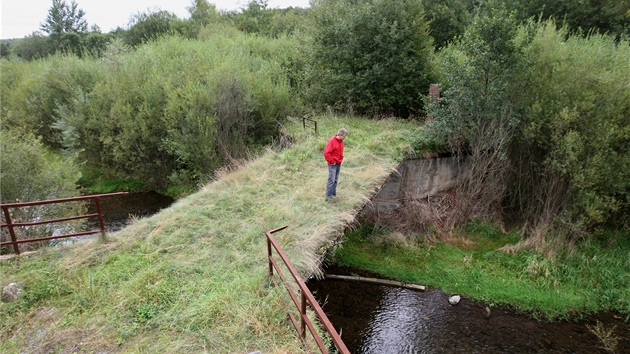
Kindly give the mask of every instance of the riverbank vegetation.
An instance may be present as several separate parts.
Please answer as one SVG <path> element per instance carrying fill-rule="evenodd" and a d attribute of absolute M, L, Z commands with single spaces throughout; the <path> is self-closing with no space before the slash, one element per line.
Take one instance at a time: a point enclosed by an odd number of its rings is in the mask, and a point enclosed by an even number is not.
<path fill-rule="evenodd" d="M 344 1 L 316 0 L 309 9 L 269 9 L 265 1 L 253 0 L 242 11 L 222 13 L 205 0 L 194 0 L 187 20 L 162 11 L 135 15 L 127 27 L 105 34 L 82 25 L 66 32 L 37 34 L 3 45 L 0 72 L 2 135 L 37 148 L 37 156 L 24 158 L 35 165 L 53 161 L 64 168 L 62 186 L 78 184 L 90 191 L 156 190 L 182 199 L 170 209 L 119 232 L 112 243 L 79 247 L 69 251 L 47 250 L 38 258 L 1 264 L 2 280 L 25 282 L 25 298 L 0 307 L 2 350 L 67 345 L 67 337 L 85 337 L 90 349 L 119 346 L 129 352 L 162 350 L 172 343 L 175 350 L 300 352 L 285 324 L 279 295 L 266 290 L 262 232 L 284 224 L 292 225 L 282 243 L 304 274 L 318 271 L 314 258 L 340 234 L 402 156 L 430 152 L 469 158 L 473 171 L 446 198 L 406 201 L 408 208 L 396 211 L 400 228 L 377 224 L 398 242 L 377 242 L 379 237 L 352 236 L 342 248 L 340 260 L 403 279 L 411 279 L 495 304 L 509 304 L 527 312 L 558 319 L 606 309 L 630 314 L 627 258 L 630 221 L 630 65 L 628 2 L 606 1 L 605 10 L 587 3 L 512 1 L 394 1 L 378 0 Z M 350 130 L 341 188 L 347 197 L 331 205 L 319 204 L 325 176 L 321 172 L 321 152 L 327 139 L 343 124 Z M 9 161 L 24 156 L 3 146 L 2 173 L 29 174 Z M 318 137 L 300 130 L 303 115 L 320 120 Z M 38 328 L 47 328 L 49 339 L 29 340 Z M 9 198 L 4 176 L 0 188 L 2 204 Z M 430 82 L 437 84 L 441 94 L 428 95 Z M 442 269 L 447 260 L 455 263 L 452 273 Z M 426 279 L 420 279 L 418 267 L 427 267 Z M 501 284 L 511 283 L 508 295 Z M 79 180 L 75 165 L 84 171 Z"/>
<path fill-rule="evenodd" d="M 582 242 L 570 252 L 558 247 L 554 255 L 545 257 L 538 252 L 530 250 L 516 253 L 507 253 L 502 250 L 503 246 L 516 244 L 522 239 L 517 230 L 511 230 L 507 233 L 490 224 L 478 220 L 453 233 L 450 238 L 437 242 L 428 242 L 421 233 L 413 240 L 392 229 L 367 223 L 346 234 L 346 239 L 334 257 L 336 264 L 364 269 L 402 281 L 436 287 L 447 293 L 462 295 L 485 303 L 489 306 L 507 307 L 534 317 L 554 321 L 566 319 L 576 320 L 597 312 L 617 312 L 627 320 L 630 315 L 630 261 L 628 254 L 630 236 L 628 232 L 604 231 L 592 235 L 589 242 Z"/>

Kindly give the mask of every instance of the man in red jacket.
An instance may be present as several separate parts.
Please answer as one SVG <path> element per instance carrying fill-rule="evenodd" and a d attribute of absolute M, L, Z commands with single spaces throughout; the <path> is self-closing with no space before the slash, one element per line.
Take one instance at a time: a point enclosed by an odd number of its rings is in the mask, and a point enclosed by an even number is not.
<path fill-rule="evenodd" d="M 345 128 L 341 128 L 336 135 L 330 138 L 324 150 L 324 156 L 328 164 L 328 179 L 326 187 L 326 192 L 325 199 L 327 202 L 336 196 L 336 190 L 338 178 L 340 171 L 340 166 L 343 160 L 344 140 L 347 136 L 348 132 Z"/>

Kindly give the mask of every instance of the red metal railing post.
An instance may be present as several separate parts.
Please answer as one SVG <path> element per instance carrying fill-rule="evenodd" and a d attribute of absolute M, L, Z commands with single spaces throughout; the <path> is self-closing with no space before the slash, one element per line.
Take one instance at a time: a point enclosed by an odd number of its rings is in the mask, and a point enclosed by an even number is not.
<path fill-rule="evenodd" d="M 300 313 L 301 321 L 300 325 L 289 310 L 288 315 L 300 338 L 309 352 L 308 345 L 306 338 L 306 330 L 308 329 L 317 346 L 323 354 L 327 354 L 328 351 L 322 339 L 318 334 L 312 322 L 307 315 L 306 309 L 308 305 L 331 337 L 333 343 L 340 354 L 351 354 L 330 321 L 291 262 L 286 254 L 275 239 L 272 234 L 288 227 L 288 225 L 265 232 L 268 243 L 268 253 L 270 245 L 274 248 L 277 254 L 284 264 L 298 287 L 301 295 L 301 302 L 294 293 L 274 258 L 272 253 L 268 256 L 269 260 L 277 275 L 285 286 L 290 296 L 293 303 Z M 272 279 L 276 286 L 279 286 L 273 277 Z"/>
<path fill-rule="evenodd" d="M 269 239 L 267 237 L 267 244 L 268 256 L 268 260 L 269 274 L 270 278 L 273 278 L 273 271 L 272 252 L 271 243 Z"/>
<path fill-rule="evenodd" d="M 0 204 L 8 224 L 2 223 L 1 228 L 7 227 L 11 236 L 11 241 L 0 241 L 0 246 L 12 244 L 16 254 L 20 255 L 18 244 L 25 243 L 43 241 L 71 237 L 92 235 L 100 233 L 102 241 L 106 241 L 106 231 L 100 204 L 100 198 L 104 198 L 119 195 L 125 195 L 129 192 L 114 193 L 75 197 L 29 202 L 23 202 L 7 204 Z M 41 220 L 29 222 L 13 222 L 9 213 L 10 208 L 16 208 L 59 203 L 63 203 L 88 200 L 89 198 L 94 200 L 97 213 L 88 214 L 84 214 L 77 216 L 65 217 L 47 220 Z M 84 219 L 93 217 L 98 217 L 100 230 L 94 230 L 67 234 L 26 239 L 22 240 L 18 240 L 15 233 L 15 227 L 25 227 Z"/>
<path fill-rule="evenodd" d="M 98 197 L 94 197 L 95 206 L 97 211 L 98 217 L 101 233 L 101 239 L 102 243 L 107 241 L 105 230 L 105 226 L 101 210 L 100 203 L 100 198 Z"/>
<path fill-rule="evenodd" d="M 307 315 L 306 310 L 307 300 L 304 291 L 301 291 L 301 306 L 300 310 L 301 316 L 301 336 L 303 341 L 307 340 L 306 339 L 306 319 L 305 319 Z"/>
<path fill-rule="evenodd" d="M 20 254 L 19 248 L 13 225 L 8 206 L 3 205 L 2 207 L 5 217 L 11 238 L 13 247 L 14 248 L 14 252 L 18 255 Z"/>

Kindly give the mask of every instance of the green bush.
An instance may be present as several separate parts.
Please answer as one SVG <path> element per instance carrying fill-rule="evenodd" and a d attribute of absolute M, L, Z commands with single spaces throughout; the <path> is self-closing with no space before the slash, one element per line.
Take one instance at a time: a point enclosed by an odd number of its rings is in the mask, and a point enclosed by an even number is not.
<path fill-rule="evenodd" d="M 307 72 L 310 82 L 310 98 L 312 102 L 344 109 L 355 109 L 359 112 L 371 114 L 391 113 L 403 116 L 423 111 L 421 97 L 428 92 L 431 76 L 430 59 L 433 49 L 428 24 L 424 19 L 421 2 L 409 0 L 399 1 L 375 0 L 320 0 L 314 2 L 312 8 L 315 23 L 312 35 L 312 49 L 310 66 Z"/>
<path fill-rule="evenodd" d="M 511 166 L 508 156 L 515 129 L 519 121 L 519 111 L 513 96 L 515 86 L 519 84 L 518 78 L 522 69 L 522 52 L 523 40 L 518 36 L 516 20 L 502 10 L 498 9 L 483 17 L 476 17 L 463 36 L 440 53 L 438 65 L 441 69 L 440 85 L 443 96 L 438 100 L 430 98 L 428 110 L 430 118 L 427 127 L 428 136 L 435 143 L 458 157 L 469 156 L 471 171 L 463 180 L 456 193 L 457 200 L 446 221 L 447 228 L 464 225 L 471 217 L 489 217 L 499 210 L 504 199 Z"/>
<path fill-rule="evenodd" d="M 515 159 L 521 171 L 530 171 L 517 176 L 518 181 L 532 181 L 521 186 L 530 187 L 521 191 L 534 197 L 528 202 L 529 208 L 553 215 L 562 214 L 562 220 L 578 230 L 608 223 L 627 227 L 630 222 L 628 210 L 630 203 L 630 151 L 630 85 L 630 67 L 628 63 L 630 47 L 625 40 L 617 44 L 612 36 L 592 35 L 587 37 L 567 36 L 567 29 L 557 30 L 552 22 L 536 27 L 532 42 L 525 52 L 530 63 L 519 96 L 525 112 L 519 135 L 522 139 L 515 142 Z"/>
<path fill-rule="evenodd" d="M 486 206 L 494 204 L 494 210 L 510 210 L 526 226 L 524 230 L 535 244 L 541 244 L 545 233 L 551 231 L 552 239 L 571 240 L 598 226 L 629 227 L 630 173 L 626 167 L 630 165 L 629 134 L 630 88 L 629 45 L 624 41 L 617 43 L 615 37 L 603 35 L 570 36 L 565 28 L 558 30 L 553 22 L 540 23 L 517 27 L 516 22 L 505 16 L 485 16 L 477 19 L 462 38 L 440 54 L 442 99 L 432 101 L 429 112 L 436 119 L 428 125 L 429 139 L 449 148 L 456 153 L 470 153 L 474 168 L 462 189 L 468 194 L 460 194 L 474 207 L 461 210 L 467 203 L 457 203 L 459 213 L 455 224 L 461 224 L 480 210 L 474 203 Z"/>
<path fill-rule="evenodd" d="M 54 128 L 58 108 L 74 99 L 82 93 L 89 93 L 100 76 L 100 69 L 97 61 L 81 59 L 73 55 L 58 54 L 47 59 L 30 62 L 8 61 L 3 63 L 0 69 L 2 74 L 2 112 L 3 116 L 2 127 L 19 127 L 40 137 L 45 144 L 51 147 L 57 148 L 62 146 L 62 137 L 58 129 Z"/>

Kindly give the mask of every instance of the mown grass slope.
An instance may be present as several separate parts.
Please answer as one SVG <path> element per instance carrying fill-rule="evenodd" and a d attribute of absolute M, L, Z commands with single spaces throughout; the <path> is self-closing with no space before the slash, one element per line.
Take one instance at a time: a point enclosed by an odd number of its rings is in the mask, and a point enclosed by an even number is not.
<path fill-rule="evenodd" d="M 17 302 L 0 304 L 0 352 L 181 352 L 246 353 L 260 350 L 265 353 L 300 353 L 303 349 L 287 319 L 285 293 L 268 288 L 265 231 L 284 225 L 290 226 L 275 236 L 303 276 L 317 272 L 318 254 L 352 222 L 356 214 L 404 156 L 421 131 L 414 123 L 391 120 L 374 121 L 355 118 L 326 116 L 317 118 L 319 134 L 302 129 L 302 121 L 295 121 L 285 129 L 294 137 L 294 146 L 278 152 L 270 150 L 262 156 L 232 171 L 219 174 L 216 180 L 154 216 L 139 220 L 121 231 L 111 235 L 109 243 L 88 242 L 65 249 L 46 249 L 37 255 L 0 263 L 0 285 L 22 281 L 25 295 Z M 326 142 L 342 125 L 350 131 L 338 189 L 339 199 L 330 204 L 323 201 L 327 171 L 322 152 Z"/>

